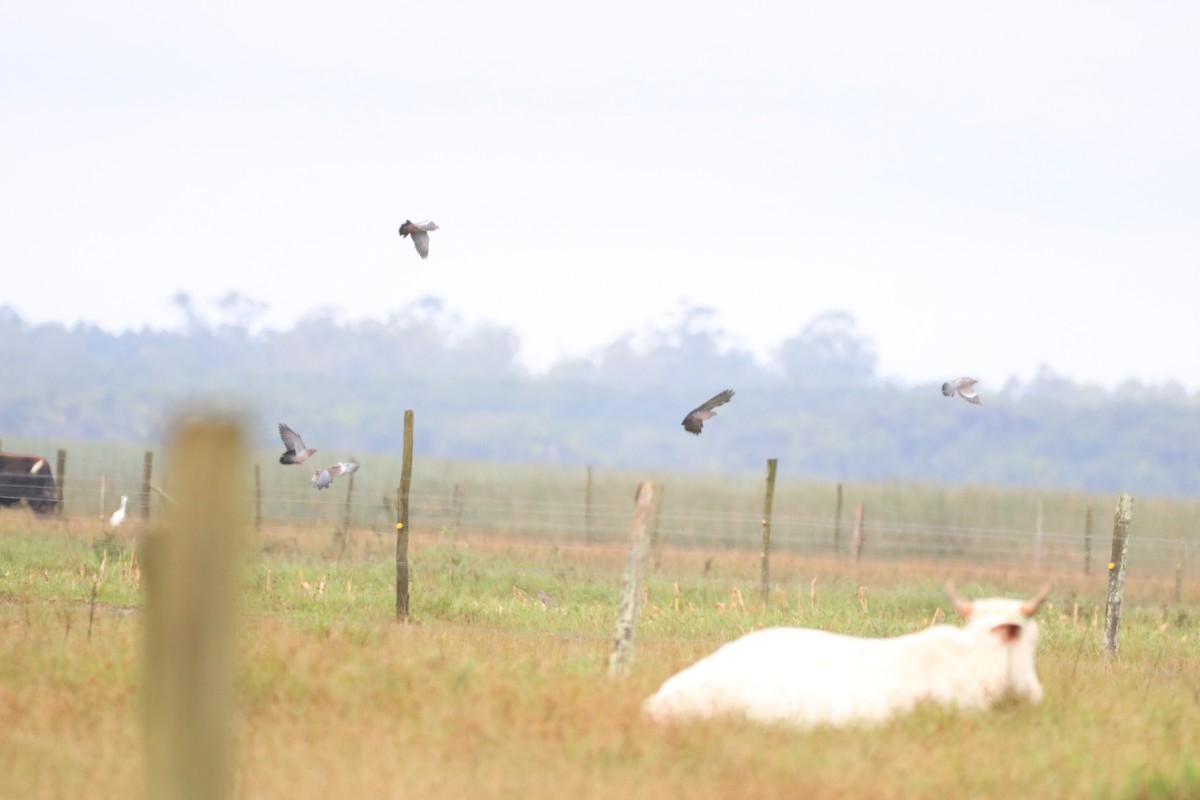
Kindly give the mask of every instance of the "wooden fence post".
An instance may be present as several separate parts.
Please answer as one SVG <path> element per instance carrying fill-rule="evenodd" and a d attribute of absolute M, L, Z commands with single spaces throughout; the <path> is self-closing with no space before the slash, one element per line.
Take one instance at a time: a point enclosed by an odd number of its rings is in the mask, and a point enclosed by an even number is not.
<path fill-rule="evenodd" d="M 143 471 L 143 476 L 141 490 L 141 509 L 143 521 L 148 522 L 150 518 L 150 507 L 151 485 L 153 454 L 152 450 L 146 450 L 144 454 Z"/>
<path fill-rule="evenodd" d="M 1091 539 L 1093 520 L 1092 510 L 1088 508 L 1085 516 L 1084 537 L 1084 563 L 1083 567 L 1085 575 L 1090 575 L 1092 553 L 1091 548 Z"/>
<path fill-rule="evenodd" d="M 1042 564 L 1043 540 L 1043 500 L 1039 497 L 1036 507 L 1035 532 L 1034 561 L 1034 569 L 1040 569 Z"/>
<path fill-rule="evenodd" d="M 1127 493 L 1121 493 L 1118 498 L 1114 522 L 1112 546 L 1112 557 L 1108 567 L 1108 588 L 1105 627 L 1105 655 L 1107 659 L 1114 659 L 1118 653 L 1118 639 L 1128 546 L 1129 527 L 1131 522 L 1133 502 L 1133 496 Z"/>
<path fill-rule="evenodd" d="M 1182 604 L 1182 586 L 1183 576 L 1184 554 L 1182 550 L 1178 554 L 1176 566 L 1174 585 L 1174 601 L 1177 605 Z"/>
<path fill-rule="evenodd" d="M 455 535 L 459 536 L 461 533 L 460 529 L 463 500 L 463 491 L 461 483 L 454 483 L 452 504 L 454 519 L 454 527 Z"/>
<path fill-rule="evenodd" d="M 397 491 L 396 558 L 396 620 L 407 622 L 409 618 L 409 564 L 408 559 L 410 492 L 413 449 L 413 411 L 409 408 L 404 415 L 404 435 L 401 480 Z"/>
<path fill-rule="evenodd" d="M 655 502 L 655 485 L 650 482 L 640 482 L 637 488 L 634 511 L 629 534 L 630 545 L 623 579 L 614 644 L 608 662 L 608 673 L 610 677 L 623 677 L 628 675 L 632 664 L 634 637 L 640 601 L 642 577 L 647 550 L 649 517 Z"/>
<path fill-rule="evenodd" d="M 843 506 L 843 485 L 839 482 L 837 485 L 834 526 L 833 539 L 833 548 L 835 556 L 840 554 L 840 523 Z"/>
<path fill-rule="evenodd" d="M 770 586 L 770 544 L 772 511 L 777 463 L 777 458 L 768 458 L 767 463 L 766 487 L 762 525 L 761 580 L 761 592 L 764 612 L 768 611 Z"/>
<path fill-rule="evenodd" d="M 856 507 L 854 527 L 852 533 L 851 544 L 855 565 L 857 566 L 861 560 L 862 551 L 865 542 L 866 534 L 863 524 L 864 515 L 865 511 L 864 504 L 860 502 Z"/>
<path fill-rule="evenodd" d="M 592 515 L 593 470 L 589 464 L 586 468 L 585 495 L 585 542 L 590 544 L 593 540 Z"/>
<path fill-rule="evenodd" d="M 355 477 L 355 473 L 351 472 L 349 476 L 347 484 L 347 490 L 345 499 L 342 528 L 342 544 L 339 559 L 346 549 L 350 535 L 350 531 L 352 519 L 352 497 Z"/>
<path fill-rule="evenodd" d="M 59 513 L 65 513 L 65 474 L 67 459 L 67 451 L 64 449 L 58 449 L 57 454 L 57 468 L 56 475 L 59 506 Z"/>
<path fill-rule="evenodd" d="M 142 546 L 145 598 L 143 721 L 147 797 L 181 800 L 217 799 L 232 796 L 230 710 L 237 557 L 246 520 L 238 483 L 246 457 L 243 435 L 235 422 L 202 419 L 183 422 L 176 429 L 168 456 L 176 503 L 165 508 L 166 529 L 148 531 Z"/>
<path fill-rule="evenodd" d="M 254 467 L 255 485 L 255 512 L 254 523 L 256 536 L 261 534 L 262 514 L 262 497 L 261 474 L 260 466 L 257 462 Z"/>
<path fill-rule="evenodd" d="M 650 532 L 650 545 L 653 561 L 653 566 L 656 571 L 660 567 L 663 545 L 663 541 L 660 535 L 660 522 L 663 508 L 665 504 L 665 485 L 656 485 L 657 495 L 657 500 L 654 507 L 653 520 Z"/>

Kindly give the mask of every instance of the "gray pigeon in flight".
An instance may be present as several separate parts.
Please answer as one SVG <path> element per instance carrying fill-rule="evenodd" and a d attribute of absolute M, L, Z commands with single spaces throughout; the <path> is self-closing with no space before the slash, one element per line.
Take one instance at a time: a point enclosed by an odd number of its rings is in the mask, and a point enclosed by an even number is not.
<path fill-rule="evenodd" d="M 315 470 L 309 484 L 319 490 L 331 487 L 334 478 L 354 474 L 359 468 L 359 463 L 352 459 L 348 462 L 339 462 L 326 468 Z"/>
<path fill-rule="evenodd" d="M 681 423 L 685 430 L 696 435 L 700 434 L 705 420 L 716 416 L 715 408 L 728 402 L 734 394 L 734 390 L 724 390 L 688 413 Z"/>
<path fill-rule="evenodd" d="M 981 400 L 973 388 L 978 381 L 976 379 L 968 377 L 963 377 L 956 380 L 944 383 L 941 388 L 943 396 L 952 397 L 956 392 L 964 399 L 972 404 L 981 405 Z"/>
<path fill-rule="evenodd" d="M 411 235 L 413 243 L 421 259 L 427 259 L 429 246 L 428 232 L 437 230 L 438 226 L 434 222 L 429 220 L 415 223 L 406 219 L 399 229 L 399 235 L 403 238 Z"/>
<path fill-rule="evenodd" d="M 299 434 L 283 423 L 279 423 L 278 427 L 280 436 L 286 448 L 285 452 L 280 456 L 280 463 L 285 465 L 294 464 L 301 464 L 312 455 L 318 451 L 314 449 L 306 448 Z"/>

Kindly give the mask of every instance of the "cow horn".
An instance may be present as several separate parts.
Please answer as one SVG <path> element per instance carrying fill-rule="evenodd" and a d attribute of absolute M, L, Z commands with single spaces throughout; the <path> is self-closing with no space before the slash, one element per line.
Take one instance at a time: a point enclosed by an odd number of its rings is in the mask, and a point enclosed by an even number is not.
<path fill-rule="evenodd" d="M 1020 610 L 1021 614 L 1026 617 L 1031 617 L 1036 614 L 1050 593 L 1051 586 L 1047 583 L 1035 597 L 1021 605 Z"/>
<path fill-rule="evenodd" d="M 951 581 L 947 581 L 946 590 L 949 597 L 956 612 L 963 617 L 969 617 L 973 612 L 973 603 L 966 601 L 959 597 Z"/>

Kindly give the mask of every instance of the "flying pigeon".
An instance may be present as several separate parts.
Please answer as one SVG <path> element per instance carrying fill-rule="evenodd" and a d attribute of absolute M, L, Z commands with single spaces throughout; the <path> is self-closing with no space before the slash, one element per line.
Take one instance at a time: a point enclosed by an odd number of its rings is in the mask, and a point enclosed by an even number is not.
<path fill-rule="evenodd" d="M 126 495 L 122 495 L 120 507 L 109 517 L 109 527 L 116 528 L 120 526 L 125 518 L 126 514 L 127 499 L 128 499 Z"/>
<path fill-rule="evenodd" d="M 686 431 L 699 435 L 702 429 L 704 421 L 717 415 L 713 409 L 730 401 L 734 394 L 734 390 L 725 390 L 710 399 L 687 414 L 683 420 L 682 425 Z"/>
<path fill-rule="evenodd" d="M 333 477 L 337 477 L 351 475 L 359 469 L 359 464 L 356 460 L 352 459 L 347 462 L 339 462 L 329 468 L 330 473 Z"/>
<path fill-rule="evenodd" d="M 283 423 L 279 423 L 278 430 L 286 449 L 280 458 L 280 464 L 300 464 L 318 451 L 314 449 L 306 448 L 299 434 Z"/>
<path fill-rule="evenodd" d="M 346 475 L 351 475 L 359 469 L 359 463 L 352 459 L 348 462 L 339 462 L 326 468 L 315 470 L 309 484 L 319 490 L 330 487 L 334 478 Z"/>
<path fill-rule="evenodd" d="M 966 401 L 977 405 L 981 404 L 981 400 L 972 387 L 978 382 L 975 378 L 963 377 L 956 380 L 944 383 L 941 388 L 943 396 L 952 397 L 956 392 Z"/>
<path fill-rule="evenodd" d="M 401 238 L 411 235 L 414 246 L 422 259 L 426 259 L 428 255 L 429 243 L 428 232 L 437 230 L 438 226 L 431 220 L 414 223 L 406 219 L 399 229 Z"/>
<path fill-rule="evenodd" d="M 319 490 L 329 488 L 332 483 L 333 477 L 329 468 L 315 470 L 309 484 Z"/>

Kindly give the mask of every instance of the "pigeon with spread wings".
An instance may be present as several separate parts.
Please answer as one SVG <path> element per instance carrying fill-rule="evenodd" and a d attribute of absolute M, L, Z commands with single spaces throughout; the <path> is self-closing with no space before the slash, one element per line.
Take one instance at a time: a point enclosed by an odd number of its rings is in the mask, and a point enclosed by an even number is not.
<path fill-rule="evenodd" d="M 285 465 L 302 463 L 317 451 L 311 448 L 306 448 L 299 434 L 283 423 L 279 423 L 278 427 L 280 436 L 286 448 L 285 452 L 280 456 L 280 463 Z"/>
<path fill-rule="evenodd" d="M 980 405 L 981 401 L 973 388 L 978 381 L 976 379 L 968 377 L 963 377 L 953 381 L 947 382 L 942 385 L 941 391 L 944 396 L 951 397 L 956 393 L 969 403 Z"/>
<path fill-rule="evenodd" d="M 683 420 L 682 425 L 685 430 L 696 435 L 701 433 L 704 421 L 716 416 L 715 408 L 728 402 L 734 394 L 734 390 L 725 390 L 689 412 Z"/>
<path fill-rule="evenodd" d="M 319 490 L 331 487 L 334 478 L 354 474 L 359 468 L 359 463 L 352 458 L 349 462 L 339 462 L 326 468 L 315 470 L 309 484 Z"/>
<path fill-rule="evenodd" d="M 428 232 L 439 229 L 435 222 L 429 220 L 415 223 L 406 219 L 399 229 L 399 235 L 403 238 L 411 235 L 413 243 L 421 259 L 428 259 L 429 241 Z"/>

